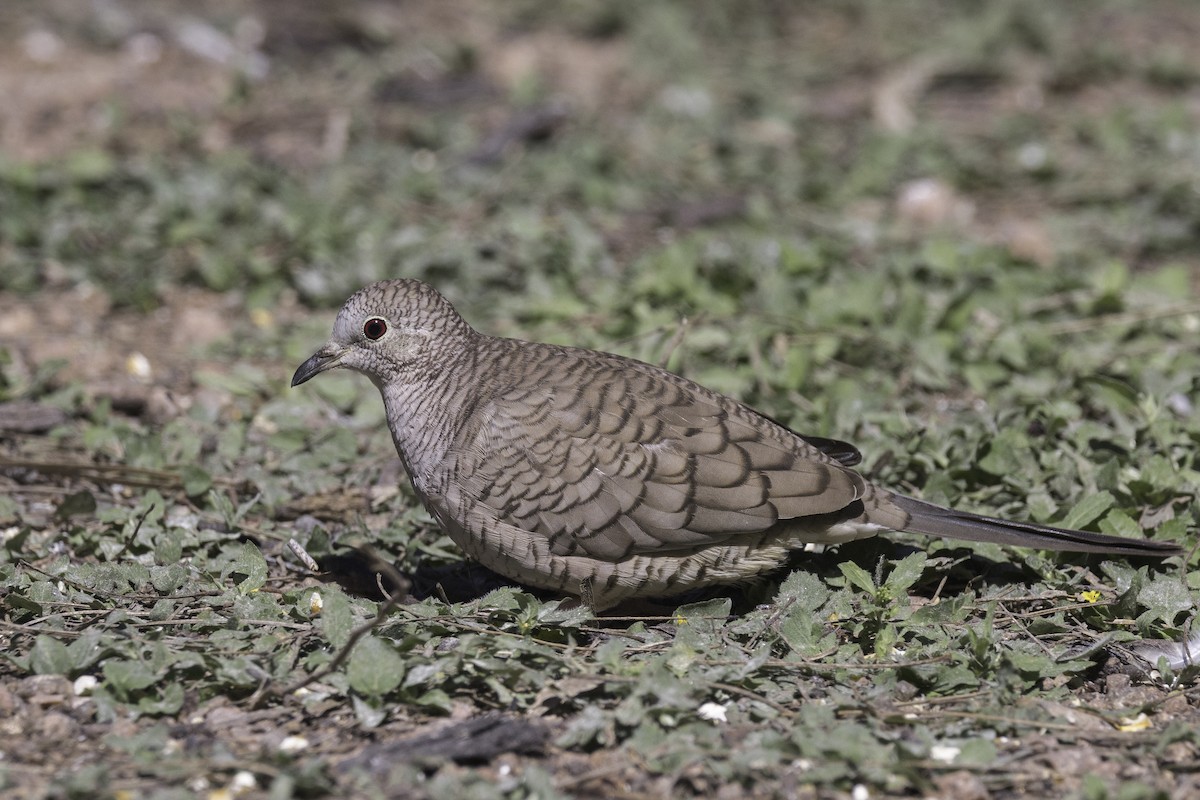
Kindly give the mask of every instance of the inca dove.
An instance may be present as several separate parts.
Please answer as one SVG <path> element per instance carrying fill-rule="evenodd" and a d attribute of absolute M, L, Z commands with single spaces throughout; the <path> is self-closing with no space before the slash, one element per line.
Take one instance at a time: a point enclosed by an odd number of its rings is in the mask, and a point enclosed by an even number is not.
<path fill-rule="evenodd" d="M 331 368 L 349 368 L 367 375 L 381 391 L 394 442 L 418 495 L 449 535 L 470 557 L 521 583 L 582 596 L 599 610 L 631 597 L 666 596 L 702 586 L 740 581 L 783 564 L 791 550 L 812 542 L 837 543 L 895 530 L 1059 550 L 1162 557 L 1179 552 L 1175 544 L 1121 538 L 985 517 L 939 507 L 877 487 L 850 468 L 862 459 L 852 444 L 794 433 L 742 404 L 657 367 L 612 354 L 488 336 L 474 330 L 435 289 L 412 279 L 371 284 L 350 297 L 336 319 L 331 339 L 295 371 L 293 387 Z"/>

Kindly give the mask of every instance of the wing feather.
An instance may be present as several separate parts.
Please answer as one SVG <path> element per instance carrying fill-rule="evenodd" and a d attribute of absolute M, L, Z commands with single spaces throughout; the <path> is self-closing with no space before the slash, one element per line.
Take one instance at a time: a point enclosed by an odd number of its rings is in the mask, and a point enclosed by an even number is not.
<path fill-rule="evenodd" d="M 751 410 L 678 377 L 637 362 L 590 354 L 562 372 L 570 379 L 514 382 L 480 403 L 462 441 L 456 442 L 447 460 L 466 500 L 487 507 L 499 520 L 548 537 L 552 553 L 617 561 L 641 553 L 687 551 L 761 533 L 782 521 L 842 511 L 864 495 L 863 478 L 843 465 L 851 460 L 847 447 L 830 439 L 808 441 Z"/>

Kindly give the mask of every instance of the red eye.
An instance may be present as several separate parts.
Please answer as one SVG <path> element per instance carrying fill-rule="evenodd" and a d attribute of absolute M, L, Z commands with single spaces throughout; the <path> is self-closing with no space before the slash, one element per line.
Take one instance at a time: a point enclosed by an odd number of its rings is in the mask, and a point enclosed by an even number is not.
<path fill-rule="evenodd" d="M 377 340 L 383 336 L 387 331 L 387 324 L 385 320 L 375 317 L 367 320 L 364 325 L 363 332 L 366 337 L 371 340 Z"/>

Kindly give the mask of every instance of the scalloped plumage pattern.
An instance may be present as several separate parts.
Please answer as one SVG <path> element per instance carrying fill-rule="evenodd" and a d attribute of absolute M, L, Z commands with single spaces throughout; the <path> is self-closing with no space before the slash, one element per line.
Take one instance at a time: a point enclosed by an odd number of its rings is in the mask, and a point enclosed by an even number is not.
<path fill-rule="evenodd" d="M 797 434 L 736 401 L 657 367 L 607 353 L 486 336 L 472 329 L 438 292 L 415 280 L 374 283 L 352 296 L 339 314 L 331 340 L 297 371 L 293 386 L 328 368 L 343 367 L 366 373 L 381 390 L 394 442 L 421 499 L 458 545 L 487 566 L 525 584 L 581 595 L 599 610 L 631 597 L 668 595 L 706 585 L 743 580 L 781 565 L 792 551 L 809 543 L 835 543 L 898 530 L 1054 549 L 1162 556 L 1178 551 L 1174 546 L 984 517 L 943 508 L 876 488 L 850 467 L 862 458 L 852 444 Z M 376 317 L 386 320 L 389 333 L 375 341 L 363 336 L 364 321 Z"/>

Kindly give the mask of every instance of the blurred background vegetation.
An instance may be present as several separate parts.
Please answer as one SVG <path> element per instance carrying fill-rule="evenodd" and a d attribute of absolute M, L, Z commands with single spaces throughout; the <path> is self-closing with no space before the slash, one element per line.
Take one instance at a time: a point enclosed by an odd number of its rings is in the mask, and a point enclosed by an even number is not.
<path fill-rule="evenodd" d="M 190 561 L 228 577 L 247 556 L 209 529 L 179 533 L 190 513 L 262 542 L 286 539 L 296 515 L 315 523 L 314 554 L 345 533 L 409 551 L 404 558 L 452 562 L 459 557 L 415 509 L 401 514 L 396 472 L 374 388 L 349 376 L 288 394 L 285 379 L 325 336 L 340 301 L 369 280 L 407 275 L 433 282 L 483 331 L 614 350 L 658 363 L 744 400 L 801 431 L 856 441 L 873 478 L 941 503 L 1136 536 L 1194 536 L 1200 315 L 1200 7 L 1187 0 L 967 0 L 561 2 L 234 0 L 5 0 L 0 18 L 0 401 L 31 401 L 62 413 L 48 435 L 0 438 L 8 464 L 0 521 L 19 531 L 0 560 L 6 596 L 44 604 L 59 589 L 14 565 L 32 563 L 54 575 L 107 560 Z M 1035 558 L 1022 579 L 1067 600 L 1092 580 L 1114 601 L 1086 621 L 1129 635 L 1179 634 L 1192 613 L 1196 579 L 1113 566 L 1097 578 Z M 858 598 L 875 624 L 830 612 L 844 660 L 887 655 L 891 643 L 934 653 L 976 647 L 883 623 L 922 567 L 892 588 Z M 840 792 L 859 779 L 884 790 L 957 792 L 924 763 L 905 779 L 885 746 L 869 767 L 844 766 L 812 781 Z M 564 747 L 635 742 L 606 721 L 623 690 L 609 686 Z M 128 688 L 108 675 L 111 706 L 174 713 L 152 684 Z M 539 649 L 504 701 L 527 708 L 538 689 L 533 673 L 570 669 Z M 493 689 L 459 673 L 420 708 L 437 710 Z M 974 636 L 992 636 L 993 616 L 972 598 L 991 591 L 956 573 Z M 1004 664 L 974 654 L 949 680 L 989 686 Z M 796 750 L 762 744 L 763 774 L 782 782 Z M 16 634 L 13 674 L 55 671 Z M 843 547 L 879 579 L 885 544 Z M 1018 697 L 1055 671 L 1051 658 L 1007 686 Z M 962 706 L 979 717 L 964 737 L 994 730 L 992 700 Z M 857 585 L 826 562 L 822 585 L 845 594 Z M 218 679 L 211 693 L 245 691 L 251 672 Z M 886 742 L 890 734 L 845 723 L 846 738 Z M 1017 770 L 994 786 L 1037 788 L 1037 778 Z M 912 591 L 936 596 L 940 573 L 930 567 Z M 155 661 L 161 685 L 196 676 Z M 77 459 L 55 479 L 28 477 L 67 457 Z M 1072 787 L 1088 789 L 1083 766 Z"/>
<path fill-rule="evenodd" d="M 1044 326 L 1016 334 L 1013 327 L 1190 301 L 1200 207 L 1194 12 L 1187 3 L 875 2 L 515 3 L 121 3 L 6 3 L 3 26 L 19 45 L 6 56 L 6 105 L 0 152 L 0 287 L 19 292 L 88 281 L 120 307 L 151 311 L 180 286 L 200 286 L 269 310 L 294 301 L 331 308 L 365 281 L 402 274 L 431 280 L 488 330 L 624 348 L 651 359 L 684 317 L 690 326 L 674 367 L 779 412 L 799 401 L 783 394 L 828 389 L 831 366 L 877 395 L 866 366 L 930 392 L 1009 388 L 1006 358 L 1044 395 L 1080 343 Z"/>

